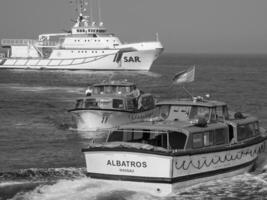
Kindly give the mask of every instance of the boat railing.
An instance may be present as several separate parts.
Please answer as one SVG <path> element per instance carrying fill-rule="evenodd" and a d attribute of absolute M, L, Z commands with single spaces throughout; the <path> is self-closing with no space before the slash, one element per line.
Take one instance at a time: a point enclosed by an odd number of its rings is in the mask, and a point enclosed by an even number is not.
<path fill-rule="evenodd" d="M 1 45 L 4 46 L 18 46 L 33 45 L 35 42 L 35 40 L 25 39 L 2 39 L 1 41 Z"/>
<path fill-rule="evenodd" d="M 61 45 L 63 43 L 56 41 L 52 41 L 46 40 L 48 41 L 39 41 L 37 42 L 37 46 L 46 47 L 57 47 Z"/>

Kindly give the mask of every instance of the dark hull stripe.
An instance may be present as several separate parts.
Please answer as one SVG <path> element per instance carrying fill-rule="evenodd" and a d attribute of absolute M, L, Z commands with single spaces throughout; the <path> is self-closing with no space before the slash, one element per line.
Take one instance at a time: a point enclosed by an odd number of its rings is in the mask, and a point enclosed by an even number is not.
<path fill-rule="evenodd" d="M 112 175 L 93 173 L 87 173 L 87 176 L 92 178 L 106 180 L 118 180 L 122 181 L 141 182 L 156 183 L 171 184 L 183 182 L 192 180 L 197 179 L 209 177 L 226 173 L 228 173 L 244 168 L 248 167 L 251 165 L 255 164 L 256 159 L 253 160 L 253 161 L 245 163 L 241 165 L 236 166 L 218 170 L 207 172 L 196 174 L 179 177 L 173 178 L 160 178 L 142 177 L 128 176 L 116 175 Z"/>
<path fill-rule="evenodd" d="M 263 143 L 262 147 L 258 150 L 263 151 L 264 149 L 264 142 L 266 138 L 264 137 L 258 137 L 246 143 L 239 144 L 230 146 L 216 147 L 200 150 L 190 150 L 179 152 L 174 153 L 170 152 L 157 151 L 140 149 L 133 148 L 117 147 L 118 148 L 93 147 L 86 149 L 82 149 L 82 152 L 94 152 L 99 151 L 99 152 L 103 151 L 116 152 L 120 151 L 121 152 L 126 152 L 141 153 L 157 155 L 168 156 L 189 156 L 203 154 L 214 153 L 226 151 L 235 150 L 244 148 Z M 260 152 L 256 152 L 254 153 L 258 153 Z"/>
<path fill-rule="evenodd" d="M 106 109 L 99 109 L 95 108 L 97 109 L 74 109 L 68 110 L 68 112 L 72 112 L 85 111 L 97 111 L 108 112 L 106 111 L 115 112 L 120 112 L 134 114 L 144 113 L 146 112 L 153 111 L 155 108 L 149 110 L 141 111 L 130 111 L 122 110 Z"/>

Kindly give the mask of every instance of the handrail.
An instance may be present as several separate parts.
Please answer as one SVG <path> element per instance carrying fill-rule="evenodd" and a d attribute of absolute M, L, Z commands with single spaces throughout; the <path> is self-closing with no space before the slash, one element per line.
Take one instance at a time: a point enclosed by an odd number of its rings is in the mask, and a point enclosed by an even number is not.
<path fill-rule="evenodd" d="M 35 40 L 25 39 L 2 39 L 1 41 L 1 45 L 31 45 L 35 43 Z"/>
<path fill-rule="evenodd" d="M 55 41 L 39 41 L 27 39 L 2 39 L 1 41 L 1 45 L 6 46 L 11 45 L 9 46 L 13 45 L 18 46 L 33 45 L 45 47 L 55 47 L 60 45 L 62 43 Z"/>
<path fill-rule="evenodd" d="M 37 44 L 37 46 L 48 47 L 54 47 L 59 46 L 62 44 L 60 42 L 54 41 L 38 41 Z"/>

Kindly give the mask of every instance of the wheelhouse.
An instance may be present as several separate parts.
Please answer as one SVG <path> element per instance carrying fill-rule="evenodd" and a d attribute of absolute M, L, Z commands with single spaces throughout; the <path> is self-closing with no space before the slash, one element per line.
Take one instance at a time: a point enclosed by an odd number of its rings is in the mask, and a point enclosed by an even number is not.
<path fill-rule="evenodd" d="M 154 97 L 150 94 L 144 94 L 139 97 L 139 101 L 141 106 L 141 109 L 137 103 L 136 98 L 129 96 L 120 96 L 107 95 L 105 96 L 99 95 L 88 97 L 82 99 L 78 99 L 76 102 L 75 110 L 88 109 L 108 109 L 124 111 L 136 111 L 140 110 L 144 111 L 153 109 L 155 106 L 155 101 Z"/>
<path fill-rule="evenodd" d="M 176 121 L 188 121 L 196 119 L 203 118 L 209 123 L 215 122 L 218 121 L 223 121 L 229 119 L 229 115 L 227 106 L 225 103 L 216 101 L 210 101 L 198 100 L 194 101 L 190 100 L 184 100 L 176 101 L 178 100 L 174 101 L 165 101 L 157 103 L 158 112 L 157 115 L 161 117 L 161 118 L 165 120 Z"/>
<path fill-rule="evenodd" d="M 122 95 L 126 95 L 132 92 L 134 87 L 135 87 L 135 84 L 128 82 L 112 81 L 110 82 L 98 84 L 92 85 L 94 86 L 89 86 L 89 87 L 92 92 L 91 94 L 94 95 L 107 95 L 111 94 Z"/>

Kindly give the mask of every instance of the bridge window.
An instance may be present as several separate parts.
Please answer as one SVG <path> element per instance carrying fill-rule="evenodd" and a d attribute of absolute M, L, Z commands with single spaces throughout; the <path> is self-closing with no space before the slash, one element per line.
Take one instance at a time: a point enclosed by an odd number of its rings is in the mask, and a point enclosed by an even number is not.
<path fill-rule="evenodd" d="M 113 108 L 118 109 L 123 109 L 124 107 L 123 100 L 121 99 L 113 99 Z"/>
<path fill-rule="evenodd" d="M 217 129 L 216 131 L 215 129 L 214 136 L 214 141 L 215 145 L 219 145 L 224 144 L 227 142 L 227 138 L 226 129 Z"/>
<path fill-rule="evenodd" d="M 80 99 L 76 101 L 76 103 L 75 108 L 78 109 L 82 109 L 83 107 L 83 101 L 84 103 L 83 99 Z"/>
<path fill-rule="evenodd" d="M 168 105 L 163 105 L 159 107 L 159 116 L 164 119 L 168 118 L 170 110 L 170 106 Z"/>
<path fill-rule="evenodd" d="M 213 133 L 211 132 L 205 132 L 203 133 L 204 135 L 204 146 L 212 146 L 213 144 Z"/>
<path fill-rule="evenodd" d="M 238 125 L 237 130 L 237 137 L 238 141 L 242 141 L 243 140 L 248 139 L 259 134 L 259 128 L 258 123 L 247 123 L 249 124 Z"/>
<path fill-rule="evenodd" d="M 203 134 L 201 133 L 196 133 L 194 134 L 193 135 L 193 148 L 202 148 L 203 146 Z"/>
<path fill-rule="evenodd" d="M 97 104 L 96 99 L 86 99 L 85 102 L 85 108 L 98 107 L 98 102 Z"/>
<path fill-rule="evenodd" d="M 176 150 L 180 149 L 184 149 L 187 137 L 185 134 L 177 132 L 169 132 L 169 144 L 171 148 Z"/>
<path fill-rule="evenodd" d="M 167 140 L 168 139 L 167 134 L 166 132 L 150 130 L 145 129 L 137 130 L 131 129 L 133 130 L 121 130 L 115 131 L 110 134 L 108 138 L 108 142 L 121 142 L 138 143 L 147 144 L 158 147 L 167 148 L 168 145 Z"/>
<path fill-rule="evenodd" d="M 213 131 L 209 131 L 200 133 L 194 133 L 192 139 L 193 139 L 192 143 L 192 147 L 195 148 L 201 148 L 205 146 L 205 147 L 210 146 L 226 144 L 227 142 L 228 137 L 228 133 L 227 129 L 217 129 Z"/>

